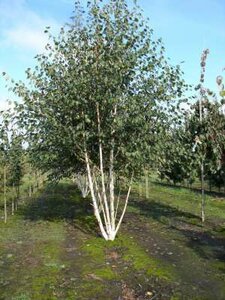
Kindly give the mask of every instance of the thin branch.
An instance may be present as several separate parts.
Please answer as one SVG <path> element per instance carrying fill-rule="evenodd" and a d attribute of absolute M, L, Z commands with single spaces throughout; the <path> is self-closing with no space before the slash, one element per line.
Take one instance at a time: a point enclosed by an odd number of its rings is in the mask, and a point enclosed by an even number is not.
<path fill-rule="evenodd" d="M 131 188 L 133 180 L 133 172 L 131 178 L 130 182 L 129 187 L 126 198 L 123 211 L 121 215 L 120 219 L 118 223 L 115 231 L 115 235 L 116 235 L 119 229 L 121 224 L 126 211 L 127 206 L 129 198 L 130 192 L 131 192 Z"/>

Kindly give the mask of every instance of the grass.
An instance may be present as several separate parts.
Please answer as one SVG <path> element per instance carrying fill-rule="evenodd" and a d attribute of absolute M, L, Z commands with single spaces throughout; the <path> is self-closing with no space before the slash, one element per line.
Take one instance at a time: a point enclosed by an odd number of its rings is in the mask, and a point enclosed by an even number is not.
<path fill-rule="evenodd" d="M 171 282 L 175 279 L 175 274 L 174 274 L 172 269 L 169 265 L 169 264 L 166 265 L 165 263 L 161 262 L 155 258 L 152 257 L 147 254 L 146 251 L 135 242 L 131 238 L 123 236 L 121 240 L 124 244 L 125 242 L 126 248 L 124 258 L 126 260 L 132 263 L 134 269 L 138 271 L 143 270 L 145 271 L 147 275 L 152 276 Z"/>
<path fill-rule="evenodd" d="M 169 206 L 178 210 L 178 211 L 190 213 L 194 216 L 200 216 L 201 201 L 201 197 L 200 193 L 195 192 L 188 189 L 187 188 L 170 186 L 158 183 L 153 183 L 153 181 L 150 185 L 148 195 L 149 193 L 149 200 L 156 201 L 157 203 L 161 203 Z M 218 218 L 225 219 L 225 198 L 214 196 L 206 195 L 206 217 L 211 218 Z M 142 192 L 145 192 L 143 184 L 142 186 Z M 134 188 L 138 191 L 138 185 Z"/>
<path fill-rule="evenodd" d="M 122 294 L 122 285 L 126 286 L 138 296 L 144 296 L 149 291 L 158 299 L 206 299 L 205 295 L 212 290 L 218 300 L 222 300 L 225 293 L 222 286 L 225 280 L 224 274 L 224 259 L 221 255 L 225 237 L 223 224 L 225 220 L 224 204 L 221 198 L 207 196 L 207 217 L 211 221 L 202 226 L 199 216 L 199 210 L 200 198 L 198 194 L 183 188 L 175 188 L 153 183 L 149 187 L 149 198 L 141 197 L 134 191 L 131 197 L 125 221 L 117 238 L 112 242 L 106 241 L 98 236 L 99 232 L 89 200 L 83 200 L 74 186 L 67 182 L 54 186 L 48 186 L 21 205 L 16 215 L 10 217 L 7 224 L 0 222 L 0 270 L 2 277 L 0 281 L 0 299 L 28 300 L 66 299 L 107 299 L 118 299 Z M 203 289 L 195 282 L 195 278 L 207 281 Z M 192 290 L 193 283 L 197 290 Z M 193 275 L 193 265 L 196 271 Z M 214 286 L 218 293 L 213 291 Z M 203 268 L 206 275 L 202 273 Z"/>
<path fill-rule="evenodd" d="M 30 222 L 24 222 L 21 218 L 17 216 L 11 219 L 10 230 L 7 230 L 6 235 L 4 229 L 8 225 L 0 226 L 1 236 L 5 235 L 4 240 L 1 240 L 1 246 L 4 245 L 4 250 L 1 254 L 1 258 L 4 263 L 1 269 L 1 274 L 5 281 L 7 289 L 3 288 L 2 295 L 6 299 L 11 296 L 14 299 L 56 299 L 53 294 L 54 288 L 57 283 L 57 276 L 59 272 L 63 267 L 63 263 L 59 260 L 59 256 L 62 242 L 64 238 L 63 228 L 60 224 L 54 223 L 45 224 L 46 222 L 34 224 L 31 226 Z"/>
<path fill-rule="evenodd" d="M 126 261 L 124 262 L 129 262 L 130 267 L 134 268 L 134 272 L 144 271 L 147 275 L 151 276 L 155 276 L 162 280 L 171 281 L 175 278 L 171 268 L 167 265 L 149 256 L 144 249 L 137 244 L 132 237 L 124 234 L 120 234 L 114 241 L 106 241 L 102 239 L 98 238 L 93 238 L 87 241 L 87 244 L 83 245 L 83 250 L 87 252 L 90 258 L 94 259 L 99 265 L 103 265 L 103 268 L 99 268 L 95 274 L 109 279 L 115 279 L 119 277 L 118 275 L 113 272 L 111 268 L 107 267 L 104 267 L 105 263 L 104 259 L 107 254 L 113 253 L 120 257 L 120 259 Z"/>

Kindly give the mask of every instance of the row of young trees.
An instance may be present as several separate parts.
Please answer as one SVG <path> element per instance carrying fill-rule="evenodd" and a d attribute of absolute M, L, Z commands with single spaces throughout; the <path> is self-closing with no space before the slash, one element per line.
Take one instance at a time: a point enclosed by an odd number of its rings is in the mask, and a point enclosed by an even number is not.
<path fill-rule="evenodd" d="M 15 116 L 9 110 L 5 112 L 1 112 L 0 116 L 1 120 L 0 133 L 0 166 L 1 170 L 0 177 L 0 192 L 1 206 L 3 206 L 4 216 L 4 222 L 7 223 L 9 211 L 11 215 L 14 215 L 15 211 L 17 211 L 20 200 L 25 197 L 31 197 L 35 191 L 43 185 L 44 175 L 32 166 L 29 153 L 29 149 L 25 149 L 23 144 L 24 140 L 23 136 L 18 127 L 13 121 Z"/>
<path fill-rule="evenodd" d="M 3 115 L 1 116 L 0 141 L 1 141 L 0 148 L 0 163 L 2 171 L 1 174 L 1 180 L 2 184 L 1 188 L 3 196 L 4 208 L 4 222 L 7 223 L 7 210 L 8 190 L 10 187 L 11 191 L 11 212 L 13 216 L 15 210 L 17 210 L 19 197 L 20 197 L 20 189 L 21 181 L 23 174 L 22 167 L 23 153 L 24 151 L 22 147 L 22 139 L 21 135 L 18 135 L 16 131 L 10 128 L 11 124 L 10 124 L 8 119 Z"/>
<path fill-rule="evenodd" d="M 30 158 L 34 167 L 48 173 L 50 178 L 58 180 L 66 176 L 75 176 L 76 180 L 83 190 L 85 197 L 89 189 L 94 212 L 102 235 L 106 240 L 114 240 L 122 222 L 127 206 L 133 180 L 152 168 L 159 168 L 162 175 L 169 176 L 174 172 L 174 176 L 194 178 L 193 169 L 194 157 L 205 151 L 202 130 L 208 130 L 204 120 L 196 122 L 199 112 L 197 106 L 193 110 L 193 114 L 184 120 L 178 104 L 187 100 L 185 94 L 188 88 L 182 77 L 180 66 L 172 66 L 166 58 L 164 46 L 161 40 L 154 39 L 153 33 L 142 16 L 141 10 L 135 5 L 129 8 L 125 0 L 110 0 L 106 2 L 100 1 L 87 1 L 87 9 L 82 8 L 79 1 L 75 3 L 75 13 L 70 24 L 63 28 L 57 37 L 51 37 L 44 54 L 36 55 L 37 65 L 34 70 L 28 69 L 26 73 L 29 84 L 11 81 L 12 91 L 22 99 L 15 104 L 15 118 L 29 150 Z M 213 111 L 217 112 L 216 105 L 204 102 L 200 109 L 208 105 L 207 120 Z M 120 197 L 120 189 L 127 189 L 125 197 Z M 211 148 L 214 154 L 214 135 L 210 134 L 213 143 Z M 204 161 L 209 153 L 204 152 Z M 180 170 L 172 171 L 174 167 Z M 197 149 L 194 153 L 193 146 Z M 86 185 L 88 179 L 88 190 Z"/>
<path fill-rule="evenodd" d="M 167 138 L 168 146 L 164 152 L 163 159 L 158 170 L 162 179 L 166 179 L 173 182 L 174 184 L 188 182 L 190 186 L 197 180 L 200 180 L 202 193 L 202 203 L 201 214 L 203 223 L 205 219 L 205 182 L 208 181 L 210 188 L 214 185 L 220 188 L 225 182 L 224 170 L 225 166 L 224 156 L 225 152 L 225 129 L 224 98 L 224 89 L 221 76 L 217 77 L 216 81 L 220 91 L 219 95 L 220 101 L 216 94 L 204 87 L 206 61 L 209 51 L 207 49 L 203 51 L 201 59 L 201 72 L 200 83 L 195 89 L 200 91 L 198 99 L 190 108 L 183 121 L 182 126 L 176 127 L 168 132 Z"/>

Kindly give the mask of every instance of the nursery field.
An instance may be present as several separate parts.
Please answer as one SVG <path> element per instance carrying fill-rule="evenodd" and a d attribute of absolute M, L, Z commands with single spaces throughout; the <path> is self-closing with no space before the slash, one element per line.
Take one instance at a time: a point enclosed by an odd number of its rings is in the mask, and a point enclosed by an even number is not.
<path fill-rule="evenodd" d="M 209 8 L 209 3 L 202 6 L 178 4 L 189 1 L 154 1 L 136 0 L 14 1 L 0 0 L 1 24 L 4 28 L 0 37 L 2 57 L 0 80 L 0 300 L 225 300 L 225 86 L 222 74 L 224 62 L 214 58 L 224 51 L 218 41 L 222 39 L 217 21 L 225 3 Z M 211 35 L 207 33 L 208 44 L 213 49 L 206 48 L 200 53 L 203 38 L 209 25 L 209 14 Z M 203 18 L 197 24 L 194 12 Z M 154 19 L 159 30 L 158 34 L 153 27 Z M 69 9 L 71 4 L 71 14 L 67 23 Z M 165 41 L 170 41 L 168 51 Z M 197 27 L 192 31 L 191 22 Z M 158 13 L 153 11 L 158 5 Z M 213 26 L 213 14 L 216 22 Z"/>
<path fill-rule="evenodd" d="M 10 216 L 7 224 L 1 222 L 0 227 L 0 299 L 5 300 L 41 300 L 60 299 L 64 300 L 83 299 L 128 299 L 159 299 L 163 300 L 188 299 L 225 300 L 225 198 L 207 196 L 206 221 L 203 227 L 199 216 L 200 206 L 200 195 L 187 189 L 170 187 L 155 182 L 149 185 L 148 198 L 133 191 L 121 229 L 117 238 L 112 242 L 106 241 L 100 237 L 97 225 L 93 216 L 89 199 L 83 200 L 73 183 L 63 182 L 56 186 L 48 186 L 31 198 L 22 202 L 15 216 Z"/>

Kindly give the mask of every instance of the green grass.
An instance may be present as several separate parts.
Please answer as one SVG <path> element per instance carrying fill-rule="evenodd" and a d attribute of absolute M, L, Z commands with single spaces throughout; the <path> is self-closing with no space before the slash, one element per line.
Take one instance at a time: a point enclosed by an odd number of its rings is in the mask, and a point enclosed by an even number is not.
<path fill-rule="evenodd" d="M 32 224 L 28 221 L 24 222 L 20 216 L 15 216 L 11 219 L 9 224 L 0 224 L 0 232 L 1 238 L 0 243 L 1 249 L 5 249 L 1 253 L 1 257 L 7 264 L 7 268 L 1 268 L 1 273 L 4 279 L 8 279 L 11 288 L 2 291 L 2 295 L 7 297 L 3 299 L 11 299 L 10 296 L 14 299 L 57 299 L 54 295 L 54 290 L 57 286 L 58 276 L 60 270 L 65 267 L 60 259 L 61 244 L 64 239 L 64 229 L 62 225 L 57 223 L 51 223 L 41 222 Z"/>
<path fill-rule="evenodd" d="M 167 205 L 176 209 L 182 212 L 186 212 L 194 215 L 195 216 L 200 216 L 201 200 L 201 196 L 199 192 L 195 192 L 190 190 L 186 188 L 178 187 L 168 186 L 158 183 L 154 183 L 152 182 L 149 186 L 149 193 L 148 191 L 149 196 L 148 200 L 153 201 Z M 206 203 L 206 217 L 211 218 L 220 218 L 225 220 L 225 198 L 221 198 L 213 196 L 205 195 Z M 143 195 L 145 192 L 144 185 L 142 185 Z M 138 191 L 138 185 L 136 185 L 134 190 Z"/>
<path fill-rule="evenodd" d="M 101 299 L 117 299 L 121 294 L 121 283 L 125 283 L 131 288 L 138 290 L 142 286 L 142 295 L 150 289 L 156 291 L 152 294 L 161 293 L 162 288 L 174 287 L 174 283 L 180 280 L 181 284 L 178 290 L 169 290 L 167 299 L 182 299 L 182 292 L 188 295 L 188 287 L 182 287 L 182 281 L 186 286 L 186 281 L 191 280 L 193 263 L 197 277 L 201 276 L 203 266 L 212 274 L 207 277 L 220 281 L 224 281 L 223 259 L 217 258 L 219 244 L 214 246 L 225 238 L 223 223 L 225 219 L 224 204 L 220 198 L 207 196 L 207 216 L 210 222 L 203 226 L 199 217 L 200 195 L 186 189 L 169 187 L 153 183 L 149 184 L 149 198 L 141 197 L 134 191 L 131 196 L 126 222 L 122 226 L 118 236 L 114 241 L 107 241 L 96 235 L 99 231 L 88 199 L 83 200 L 74 186 L 67 181 L 56 186 L 48 186 L 43 190 L 24 202 L 15 216 L 10 216 L 7 225 L 0 221 L 0 271 L 2 278 L 0 282 L 0 299 L 29 300 L 66 299 L 93 299 L 96 295 Z M 176 222 L 189 228 L 203 232 L 209 240 L 209 245 L 193 240 L 175 224 Z M 151 239 L 145 242 L 148 238 L 148 233 L 161 241 L 160 250 L 155 254 Z M 171 250 L 173 254 L 168 261 L 168 256 L 161 258 L 161 252 L 168 254 Z M 188 299 L 203 299 L 194 297 L 194 291 Z M 170 241 L 174 241 L 174 248 L 170 249 Z M 181 258 L 176 257 L 176 253 L 183 253 Z M 142 230 L 146 228 L 150 228 L 149 233 Z M 175 258 L 176 267 L 171 265 Z M 216 220 L 215 227 L 210 221 Z M 137 224 L 132 222 L 139 219 Z M 140 229 L 134 230 L 137 225 Z M 132 218 L 137 215 L 138 219 Z"/>
<path fill-rule="evenodd" d="M 101 265 L 105 265 L 105 261 L 106 253 L 110 253 L 110 251 L 116 250 L 121 259 L 129 263 L 133 267 L 134 271 L 143 271 L 150 276 L 154 276 L 159 278 L 170 282 L 174 279 L 175 275 L 171 267 L 167 264 L 163 263 L 147 254 L 145 250 L 135 242 L 133 238 L 128 236 L 129 235 L 121 234 L 113 241 L 106 241 L 97 237 L 87 241 L 87 244 L 84 245 L 83 250 L 87 252 L 89 256 Z M 101 268 L 94 274 L 98 275 L 103 278 L 113 279 L 118 278 L 118 274 L 113 273 L 112 269 L 108 267 Z M 86 271 L 89 271 L 88 267 Z"/>

